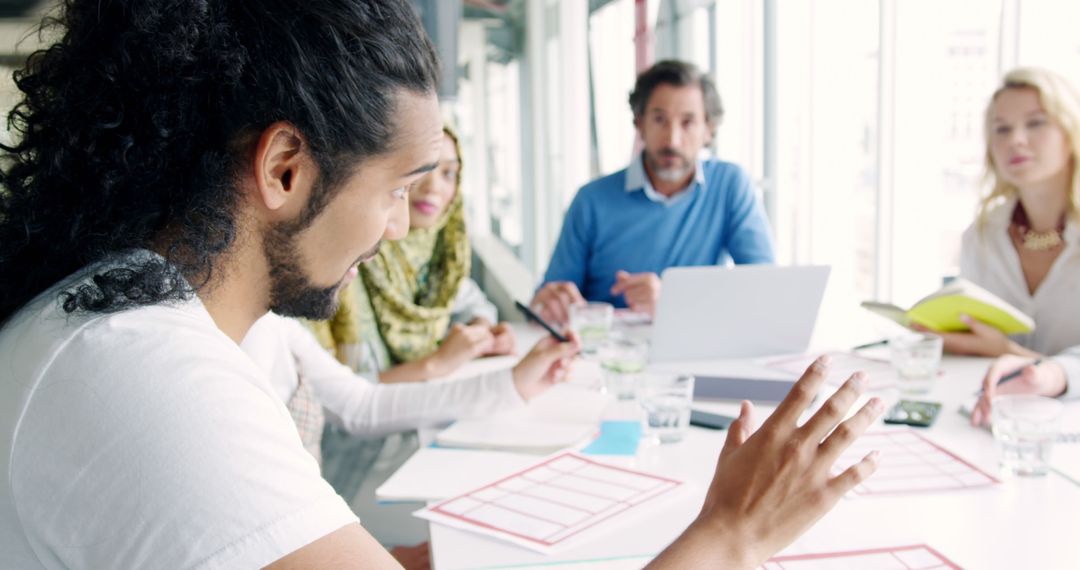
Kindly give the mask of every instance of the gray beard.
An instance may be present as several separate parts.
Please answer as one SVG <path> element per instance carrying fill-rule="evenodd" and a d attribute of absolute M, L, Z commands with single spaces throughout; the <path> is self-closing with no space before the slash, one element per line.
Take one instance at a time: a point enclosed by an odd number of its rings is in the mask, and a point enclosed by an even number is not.
<path fill-rule="evenodd" d="M 656 169 L 654 173 L 657 178 L 662 181 L 671 183 L 680 182 L 693 172 L 693 167 L 686 168 Z"/>

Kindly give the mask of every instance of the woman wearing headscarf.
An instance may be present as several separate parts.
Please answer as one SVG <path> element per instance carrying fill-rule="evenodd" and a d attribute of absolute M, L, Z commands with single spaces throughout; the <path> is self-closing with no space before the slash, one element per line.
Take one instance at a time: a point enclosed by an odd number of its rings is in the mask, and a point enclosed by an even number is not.
<path fill-rule="evenodd" d="M 463 198 L 461 190 L 461 154 L 456 135 L 445 127 L 438 167 L 410 190 L 410 231 L 403 240 L 384 242 L 375 258 L 360 266 L 360 279 L 343 293 L 341 309 L 332 321 L 314 327 L 324 346 L 333 350 L 342 361 L 360 371 L 378 370 L 381 382 L 421 381 L 447 375 L 476 357 L 511 353 L 515 348 L 513 331 L 505 324 L 496 324 L 496 310 L 470 276 L 471 250 L 465 226 Z"/>

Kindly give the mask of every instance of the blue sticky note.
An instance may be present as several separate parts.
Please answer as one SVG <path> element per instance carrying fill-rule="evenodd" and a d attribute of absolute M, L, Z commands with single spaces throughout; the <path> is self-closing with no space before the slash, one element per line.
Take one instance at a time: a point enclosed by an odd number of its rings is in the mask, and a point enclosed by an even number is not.
<path fill-rule="evenodd" d="M 592 455 L 635 455 L 642 433 L 641 423 L 637 421 L 626 421 L 602 421 L 600 428 L 600 435 L 585 448 L 581 453 Z"/>

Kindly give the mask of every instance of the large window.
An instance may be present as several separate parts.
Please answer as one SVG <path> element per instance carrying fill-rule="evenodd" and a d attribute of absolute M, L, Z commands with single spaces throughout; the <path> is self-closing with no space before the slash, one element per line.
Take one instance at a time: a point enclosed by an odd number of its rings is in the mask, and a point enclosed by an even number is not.
<path fill-rule="evenodd" d="M 633 124 L 633 115 L 628 103 L 628 97 L 633 88 L 636 76 L 634 53 L 635 12 L 633 0 L 615 0 L 593 12 L 589 18 L 589 46 L 593 120 L 595 127 L 595 138 L 598 174 L 608 174 L 626 167 L 633 151 L 636 133 Z"/>
<path fill-rule="evenodd" d="M 1080 86 L 1080 34 L 1077 33 L 1076 24 L 1080 19 L 1080 3 L 1051 0 L 1012 0 L 1009 4 L 1015 3 L 1013 10 L 1015 17 L 1011 23 L 1015 24 L 1016 52 L 1016 64 L 1045 67 L 1053 70 L 1070 79 L 1074 86 Z"/>
<path fill-rule="evenodd" d="M 1070 28 L 1080 14 L 1080 7 L 1049 0 L 877 0 L 736 1 L 722 0 L 649 0 L 648 15 L 655 32 L 655 57 L 679 57 L 712 71 L 727 111 L 713 150 L 720 158 L 741 164 L 764 190 L 781 263 L 832 265 L 830 294 L 838 304 L 869 297 L 909 304 L 957 273 L 961 232 L 972 222 L 983 185 L 983 113 L 1003 72 L 1019 64 L 1053 68 L 1080 85 L 1080 36 Z M 573 177 L 562 176 L 570 145 L 589 160 L 588 176 L 606 174 L 626 166 L 636 139 L 626 99 L 635 78 L 635 0 L 588 1 L 587 47 L 566 42 L 578 33 L 569 16 L 587 2 L 548 0 L 524 3 L 526 16 L 545 19 L 542 26 L 527 21 L 523 29 L 542 31 L 534 50 L 525 49 L 517 80 L 525 91 L 496 106 L 494 90 L 512 88 L 489 73 L 489 113 L 500 113 L 490 125 L 515 129 L 512 98 L 518 100 L 525 140 L 522 166 L 492 175 L 491 218 L 508 244 L 536 254 L 533 267 L 543 268 L 563 211 L 584 172 L 579 165 Z M 585 118 L 567 119 L 563 107 L 581 97 L 591 100 Z M 512 208 L 502 189 L 522 188 L 525 198 Z M 582 56 L 588 54 L 586 89 L 577 84 Z M 554 199 L 529 198 L 529 187 Z M 507 164 L 507 157 L 493 152 L 491 158 Z M 547 230 L 529 230 L 530 220 Z M 543 145 L 538 153 L 528 141 Z"/>
<path fill-rule="evenodd" d="M 834 313 L 851 304 L 851 299 L 874 297 L 879 194 L 879 15 L 877 3 L 860 0 L 816 0 L 811 2 L 785 3 L 776 11 L 771 48 L 775 50 L 775 72 L 765 81 L 772 81 L 774 127 L 763 136 L 774 137 L 775 161 L 765 183 L 775 197 L 771 214 L 781 263 L 826 264 L 832 267 L 827 307 Z"/>

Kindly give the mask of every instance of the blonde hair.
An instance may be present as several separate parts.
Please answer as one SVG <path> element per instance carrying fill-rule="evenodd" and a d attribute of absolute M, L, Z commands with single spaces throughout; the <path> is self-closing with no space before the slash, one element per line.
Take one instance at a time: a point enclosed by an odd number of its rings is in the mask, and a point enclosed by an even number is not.
<path fill-rule="evenodd" d="M 1012 69 L 1003 78 L 1002 85 L 995 91 L 986 108 L 984 124 L 985 136 L 985 180 L 992 184 L 990 193 L 980 200 L 978 218 L 980 227 L 986 222 L 989 212 L 1002 203 L 1019 195 L 1017 187 L 1003 179 L 998 174 L 991 151 L 993 132 L 993 107 L 999 95 L 1009 89 L 1031 89 L 1035 91 L 1045 112 L 1063 130 L 1070 147 L 1071 163 L 1070 190 L 1067 214 L 1075 219 L 1080 219 L 1080 161 L 1077 156 L 1077 144 L 1080 140 L 1080 98 L 1070 83 L 1063 77 L 1046 69 L 1027 67 Z"/>

